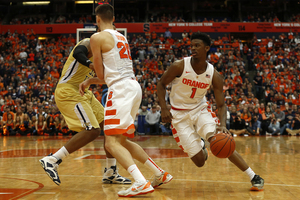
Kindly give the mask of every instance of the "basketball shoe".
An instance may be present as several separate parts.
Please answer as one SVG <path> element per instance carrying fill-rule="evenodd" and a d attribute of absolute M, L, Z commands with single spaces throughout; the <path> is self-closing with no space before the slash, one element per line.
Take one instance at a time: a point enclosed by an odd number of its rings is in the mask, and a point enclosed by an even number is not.
<path fill-rule="evenodd" d="M 259 175 L 255 175 L 251 181 L 252 187 L 249 189 L 252 191 L 259 191 L 263 190 L 264 183 L 264 179 L 262 179 Z"/>
<path fill-rule="evenodd" d="M 39 161 L 41 165 L 46 173 L 55 184 L 60 185 L 61 181 L 60 180 L 57 171 L 58 165 L 63 161 L 60 159 L 55 158 L 51 152 L 49 155 L 45 157 L 40 160 Z"/>
<path fill-rule="evenodd" d="M 120 191 L 118 192 L 118 196 L 121 197 L 130 197 L 145 194 L 150 193 L 154 191 L 154 189 L 149 181 L 145 181 L 147 182 L 141 182 L 143 183 L 138 182 L 134 182 L 131 187 L 126 190 Z"/>
<path fill-rule="evenodd" d="M 171 175 L 167 172 L 164 171 L 160 174 L 162 175 L 156 176 L 155 176 L 153 181 L 151 183 L 152 187 L 155 188 L 163 184 L 165 184 L 169 182 L 173 179 L 173 176 Z"/>
<path fill-rule="evenodd" d="M 106 168 L 105 168 L 103 177 L 102 181 L 103 183 L 112 184 L 131 184 L 131 180 L 121 176 L 121 175 L 118 174 L 118 169 L 117 171 L 116 166 L 112 166 L 112 167 L 108 169 Z"/>

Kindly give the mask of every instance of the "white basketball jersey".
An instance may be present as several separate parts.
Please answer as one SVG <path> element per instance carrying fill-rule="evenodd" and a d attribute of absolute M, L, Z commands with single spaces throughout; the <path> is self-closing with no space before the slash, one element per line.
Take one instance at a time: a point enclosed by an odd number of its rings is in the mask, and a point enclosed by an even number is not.
<path fill-rule="evenodd" d="M 207 92 L 211 85 L 214 72 L 214 66 L 207 62 L 207 68 L 205 72 L 199 75 L 197 75 L 191 65 L 191 57 L 185 57 L 184 60 L 184 69 L 182 74 L 179 78 L 175 78 L 172 82 L 172 86 L 170 96 L 170 102 L 173 109 L 194 109 L 202 103 L 206 103 L 206 98 L 205 96 Z"/>
<path fill-rule="evenodd" d="M 109 32 L 112 36 L 115 42 L 115 46 L 109 51 L 104 53 L 102 53 L 104 69 L 104 79 L 108 87 L 110 87 L 113 83 L 118 81 L 124 78 L 135 78 L 133 70 L 132 60 L 130 52 L 130 48 L 127 40 L 124 35 L 115 30 L 110 29 L 106 29 L 103 31 Z"/>

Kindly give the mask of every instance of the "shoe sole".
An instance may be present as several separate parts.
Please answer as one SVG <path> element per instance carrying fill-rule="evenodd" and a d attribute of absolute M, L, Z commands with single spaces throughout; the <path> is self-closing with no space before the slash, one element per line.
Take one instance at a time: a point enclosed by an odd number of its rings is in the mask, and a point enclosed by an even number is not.
<path fill-rule="evenodd" d="M 102 180 L 102 183 L 105 184 L 130 184 L 133 182 L 129 181 L 131 182 L 115 182 L 107 180 L 106 182 L 106 180 Z"/>
<path fill-rule="evenodd" d="M 263 188 L 259 189 L 260 188 L 254 186 L 250 188 L 250 191 L 263 191 L 264 189 Z"/>
<path fill-rule="evenodd" d="M 47 171 L 45 170 L 43 161 L 41 160 L 39 160 L 39 161 L 41 165 L 41 166 L 48 176 L 52 181 L 53 182 L 57 185 L 60 186 L 60 183 L 55 182 Z"/>
<path fill-rule="evenodd" d="M 166 184 L 170 182 L 173 178 L 173 176 L 169 181 L 165 182 L 162 183 L 156 186 L 151 186 L 154 188 L 156 188 L 164 184 Z"/>
<path fill-rule="evenodd" d="M 146 192 L 142 192 L 137 194 L 131 195 L 120 195 L 118 194 L 119 197 L 131 197 L 135 196 L 142 195 L 154 192 L 154 189 L 151 190 Z"/>

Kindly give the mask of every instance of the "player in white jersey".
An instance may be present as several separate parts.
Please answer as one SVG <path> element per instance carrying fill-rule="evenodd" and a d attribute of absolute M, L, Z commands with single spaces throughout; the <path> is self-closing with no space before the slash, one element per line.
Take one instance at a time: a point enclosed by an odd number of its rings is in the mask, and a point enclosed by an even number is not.
<path fill-rule="evenodd" d="M 78 132 L 75 136 L 70 139 L 65 145 L 52 155 L 52 153 L 40 160 L 41 165 L 50 178 L 59 186 L 61 182 L 57 170 L 58 166 L 65 157 L 84 146 L 96 139 L 100 134 L 100 130 L 103 129 L 104 109 L 100 102 L 95 97 L 91 91 L 87 90 L 85 92 L 82 96 L 79 95 L 78 90 L 82 81 L 86 79 L 90 79 L 93 80 L 94 72 L 93 58 L 90 46 L 90 39 L 87 38 L 77 43 L 73 50 L 70 54 L 64 66 L 60 80 L 55 91 L 55 100 L 57 105 L 67 124 L 70 129 Z M 116 166 L 116 159 L 112 157 L 105 148 L 106 158 L 106 167 L 104 171 L 103 180 L 102 178 L 103 183 L 110 183 L 131 184 L 130 180 L 119 175 Z"/>
<path fill-rule="evenodd" d="M 154 191 L 153 187 L 156 187 L 172 180 L 172 176 L 158 167 L 139 145 L 128 140 L 127 137 L 134 137 L 134 120 L 139 107 L 141 103 L 142 92 L 139 84 L 136 80 L 133 72 L 132 61 L 130 54 L 130 49 L 126 38 L 121 34 L 113 29 L 114 11 L 112 6 L 108 4 L 98 5 L 95 11 L 97 25 L 102 32 L 92 35 L 90 43 L 94 61 L 94 67 L 99 81 L 104 80 L 108 86 L 108 95 L 105 108 L 104 127 L 104 131 L 106 138 L 105 147 L 132 176 L 136 180 L 128 190 L 118 192 L 118 196 L 129 197 L 149 193 Z M 145 178 L 135 164 L 133 158 L 145 164 L 155 174 L 155 178 L 151 185 Z"/>
<path fill-rule="evenodd" d="M 207 159 L 207 152 L 203 138 L 209 142 L 215 133 L 221 131 L 230 134 L 226 127 L 226 107 L 223 92 L 223 77 L 215 70 L 213 66 L 206 61 L 211 42 L 210 38 L 205 33 L 193 33 L 191 37 L 191 46 L 192 56 L 178 61 L 174 62 L 161 78 L 157 85 L 158 95 L 161 108 L 161 117 L 163 122 L 172 122 L 172 129 L 173 135 L 178 144 L 189 156 L 196 166 L 202 167 Z M 263 190 L 264 181 L 258 174 L 257 176 L 236 151 L 229 157 L 230 161 L 249 176 L 252 184 L 251 190 Z M 218 110 L 218 118 L 212 110 L 206 101 L 206 92 L 212 85 Z M 172 82 L 172 87 L 170 97 L 170 101 L 172 108 L 170 112 L 167 108 L 165 98 L 165 86 Z"/>

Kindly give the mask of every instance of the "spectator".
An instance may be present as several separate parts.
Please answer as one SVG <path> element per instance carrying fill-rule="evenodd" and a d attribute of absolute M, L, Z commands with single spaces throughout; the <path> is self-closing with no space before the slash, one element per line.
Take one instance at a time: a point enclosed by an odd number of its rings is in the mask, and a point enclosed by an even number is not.
<path fill-rule="evenodd" d="M 284 112 L 280 110 L 280 106 L 278 105 L 277 104 L 276 110 L 273 114 L 275 118 L 280 124 L 282 126 L 284 125 L 285 119 L 285 114 Z"/>
<path fill-rule="evenodd" d="M 268 130 L 269 134 L 267 135 L 280 135 L 281 132 L 279 120 L 278 122 L 274 116 L 271 120 L 271 122 L 269 126 L 268 125 Z"/>
<path fill-rule="evenodd" d="M 169 28 L 166 28 L 166 30 L 164 34 L 165 39 L 170 38 L 168 37 L 172 37 L 172 34 L 169 30 Z"/>
<path fill-rule="evenodd" d="M 147 122 L 146 127 L 151 129 L 149 134 L 154 135 L 152 134 L 158 135 L 159 133 L 159 127 L 160 113 L 158 112 L 156 112 L 156 107 L 157 106 L 153 105 L 151 111 L 152 112 L 148 112 L 145 118 L 146 122 Z"/>
<path fill-rule="evenodd" d="M 229 131 L 235 136 L 241 136 L 245 134 L 246 132 L 246 125 L 245 120 L 241 118 L 241 114 L 242 113 L 238 112 L 237 111 L 236 116 L 234 114 L 231 119 L 232 119 L 231 122 L 230 127 L 232 128 Z"/>
<path fill-rule="evenodd" d="M 257 115 L 254 115 L 249 127 L 248 126 L 247 131 L 252 135 L 259 135 L 261 132 L 261 123 L 258 119 Z"/>
<path fill-rule="evenodd" d="M 287 131 L 289 135 L 299 135 L 300 131 L 300 116 L 299 112 L 297 112 L 292 122 L 292 124 L 291 128 L 287 128 L 286 131 Z"/>
<path fill-rule="evenodd" d="M 266 109 L 266 111 L 262 113 L 262 122 L 261 126 L 262 130 L 262 134 L 260 135 L 265 135 L 266 133 L 267 131 L 268 133 L 268 127 L 271 122 L 272 117 L 273 115 L 271 111 L 269 106 L 267 106 Z"/>

